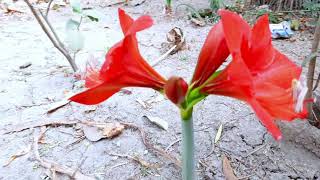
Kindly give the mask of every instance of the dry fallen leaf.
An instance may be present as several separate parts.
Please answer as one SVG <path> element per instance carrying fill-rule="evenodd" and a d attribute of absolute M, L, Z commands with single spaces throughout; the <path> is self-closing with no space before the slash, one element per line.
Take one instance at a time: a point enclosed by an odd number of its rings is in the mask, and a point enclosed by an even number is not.
<path fill-rule="evenodd" d="M 185 37 L 181 28 L 176 27 L 172 29 L 167 33 L 167 40 L 171 46 L 172 46 L 176 45 L 175 49 L 170 53 L 171 55 L 176 53 L 180 50 L 183 50 L 187 48 L 186 46 L 186 42 Z"/>
<path fill-rule="evenodd" d="M 207 24 L 203 21 L 196 18 L 193 18 L 193 16 L 190 20 L 191 22 L 198 26 L 202 27 L 206 25 Z"/>
<path fill-rule="evenodd" d="M 17 153 L 11 156 L 8 160 L 3 166 L 4 167 L 8 166 L 13 161 L 17 158 L 25 155 L 29 153 L 31 149 L 32 145 L 31 147 L 31 144 L 29 145 L 23 149 L 21 150 Z"/>
<path fill-rule="evenodd" d="M 93 112 L 97 110 L 98 106 L 96 105 L 89 105 L 91 106 L 86 106 L 85 111 L 84 109 L 84 113 L 88 113 L 86 114 Z"/>
<path fill-rule="evenodd" d="M 222 134 L 223 124 L 221 124 L 218 129 L 217 133 L 215 137 L 214 143 L 216 144 L 220 139 Z"/>
<path fill-rule="evenodd" d="M 143 116 L 144 118 L 157 125 L 161 128 L 167 131 L 168 129 L 168 123 L 162 119 L 158 117 L 147 116 Z"/>
<path fill-rule="evenodd" d="M 122 124 L 118 123 L 106 123 L 108 124 L 104 127 L 103 128 L 103 136 L 107 138 L 112 138 L 117 136 L 121 134 L 123 131 L 125 127 Z"/>
<path fill-rule="evenodd" d="M 16 1 L 7 0 L 9 1 L 5 1 L 0 4 L 0 8 L 4 11 L 4 13 L 8 14 L 19 13 L 23 13 L 27 12 L 27 8 L 23 1 L 19 1 L 15 2 Z"/>
<path fill-rule="evenodd" d="M 224 155 L 222 156 L 223 160 L 222 164 L 223 168 L 223 173 L 226 179 L 227 180 L 236 180 L 238 179 L 235 175 L 230 163 L 229 159 Z"/>
<path fill-rule="evenodd" d="M 111 138 L 115 137 L 119 135 L 123 132 L 124 128 L 124 127 L 122 124 L 118 123 L 102 123 L 104 124 L 98 123 L 91 123 L 89 124 L 83 124 L 83 126 L 82 128 L 85 136 L 88 140 L 93 141 L 93 142 L 98 141 L 103 138 Z"/>

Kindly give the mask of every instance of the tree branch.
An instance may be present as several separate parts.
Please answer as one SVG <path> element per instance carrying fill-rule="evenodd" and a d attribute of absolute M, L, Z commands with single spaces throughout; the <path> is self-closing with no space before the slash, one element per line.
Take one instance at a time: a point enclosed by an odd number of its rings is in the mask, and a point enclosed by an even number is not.
<path fill-rule="evenodd" d="M 76 65 L 74 60 L 68 52 L 64 47 L 63 43 L 62 43 L 53 29 L 51 25 L 47 19 L 42 13 L 40 10 L 38 15 L 35 9 L 28 0 L 24 0 L 30 9 L 32 13 L 41 27 L 42 29 L 53 44 L 55 48 L 57 48 L 65 57 L 68 61 L 72 68 L 75 73 L 78 69 Z M 49 29 L 46 27 L 43 21 L 44 20 L 45 22 L 49 28 Z M 40 13 L 41 17 L 39 15 Z M 41 18 L 42 16 L 42 20 Z"/>
<path fill-rule="evenodd" d="M 46 13 L 45 17 L 47 18 L 50 10 L 51 5 L 53 1 L 54 0 L 50 0 L 47 7 L 46 12 Z"/>

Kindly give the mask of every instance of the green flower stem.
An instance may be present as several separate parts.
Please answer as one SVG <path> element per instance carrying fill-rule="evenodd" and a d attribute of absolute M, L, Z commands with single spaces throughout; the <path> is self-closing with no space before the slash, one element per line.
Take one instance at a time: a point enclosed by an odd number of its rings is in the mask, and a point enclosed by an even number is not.
<path fill-rule="evenodd" d="M 171 7 L 171 0 L 166 0 L 166 5 L 169 7 Z"/>
<path fill-rule="evenodd" d="M 183 162 L 182 169 L 182 176 L 183 180 L 193 180 L 194 178 L 194 137 L 193 122 L 192 113 L 187 120 L 182 119 L 182 145 L 183 143 L 182 150 L 182 164 Z"/>

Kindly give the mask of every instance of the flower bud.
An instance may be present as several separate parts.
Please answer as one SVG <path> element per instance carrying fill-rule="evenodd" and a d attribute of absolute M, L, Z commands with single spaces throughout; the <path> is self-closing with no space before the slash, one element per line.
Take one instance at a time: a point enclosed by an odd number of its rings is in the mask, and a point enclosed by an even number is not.
<path fill-rule="evenodd" d="M 167 81 L 164 87 L 164 90 L 165 94 L 168 98 L 170 100 L 175 104 L 179 104 L 183 102 L 185 98 L 185 96 L 188 90 L 188 84 L 180 77 L 173 76 Z"/>

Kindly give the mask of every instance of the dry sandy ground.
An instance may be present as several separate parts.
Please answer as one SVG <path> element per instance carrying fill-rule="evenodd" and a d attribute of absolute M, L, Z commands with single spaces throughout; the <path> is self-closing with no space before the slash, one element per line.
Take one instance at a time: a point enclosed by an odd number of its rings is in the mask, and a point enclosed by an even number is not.
<path fill-rule="evenodd" d="M 148 140 L 153 144 L 164 149 L 181 137 L 181 130 L 178 109 L 154 90 L 140 88 L 130 89 L 133 94 L 118 93 L 92 111 L 86 106 L 72 103 L 49 115 L 45 113 L 53 102 L 59 101 L 65 97 L 66 92 L 75 92 L 81 90 L 65 60 L 51 44 L 29 12 L 10 16 L 0 15 L 0 130 L 12 125 L 31 121 L 56 120 L 89 120 L 103 122 L 114 122 L 119 121 L 133 123 L 146 131 Z M 215 96 L 211 96 L 197 105 L 194 111 L 196 148 L 196 158 L 206 165 L 196 164 L 198 179 L 224 179 L 222 168 L 222 154 L 228 157 L 237 176 L 252 179 L 320 179 L 320 131 L 312 126 L 306 121 L 296 121 L 292 123 L 279 123 L 284 137 L 282 141 L 276 142 L 266 131 L 249 107 L 243 103 L 233 99 Z M 76 126 L 49 127 L 45 135 L 45 143 L 39 146 L 41 156 L 72 168 L 79 167 L 79 172 L 98 179 L 180 179 L 180 170 L 169 161 L 145 147 L 138 132 L 133 130 L 125 130 L 123 134 L 111 140 L 105 139 L 94 143 L 85 139 L 75 144 L 70 144 L 76 140 Z M 135 18 L 143 14 L 150 14 L 155 20 L 155 26 L 138 34 L 142 54 L 151 63 L 161 55 L 161 44 L 166 41 L 166 33 L 175 26 L 183 28 L 189 49 L 170 56 L 156 66 L 157 70 L 166 77 L 177 75 L 189 80 L 197 61 L 197 56 L 211 26 L 196 27 L 186 19 L 184 9 L 179 10 L 178 16 L 170 18 L 163 16 L 163 3 L 149 0 L 137 7 L 119 5 Z M 10 165 L 3 167 L 10 157 L 33 143 L 33 133 L 40 130 L 36 128 L 0 136 L 0 179 L 45 179 L 47 171 L 35 159 L 33 151 L 13 161 Z M 87 5 L 98 9 L 107 16 L 98 24 L 85 20 L 81 28 L 87 35 L 85 49 L 78 54 L 77 63 L 81 66 L 90 53 L 103 60 L 104 49 L 110 46 L 120 38 L 117 14 L 117 6 L 104 8 L 105 4 L 96 2 Z M 294 43 L 284 40 L 274 41 L 275 46 L 298 63 L 311 51 L 310 34 L 296 34 Z M 63 36 L 65 22 L 72 15 L 69 7 L 51 12 L 50 18 L 59 33 Z M 114 157 L 109 153 L 126 154 L 138 157 L 150 163 L 159 164 L 158 168 L 146 168 L 128 158 Z M 168 131 L 163 130 L 141 117 L 145 115 L 160 117 L 169 123 Z M 179 158 L 180 141 L 168 148 L 168 153 Z M 223 127 L 221 139 L 215 146 L 213 140 L 221 123 Z M 204 7 L 208 2 L 204 0 L 192 4 L 196 7 Z M 32 62 L 31 66 L 25 69 L 18 68 L 26 62 Z M 146 109 L 137 100 L 145 102 L 152 101 Z M 58 179 L 68 179 L 68 177 L 58 174 Z M 191 3 L 184 1 L 175 1 L 175 5 L 181 3 Z"/>

